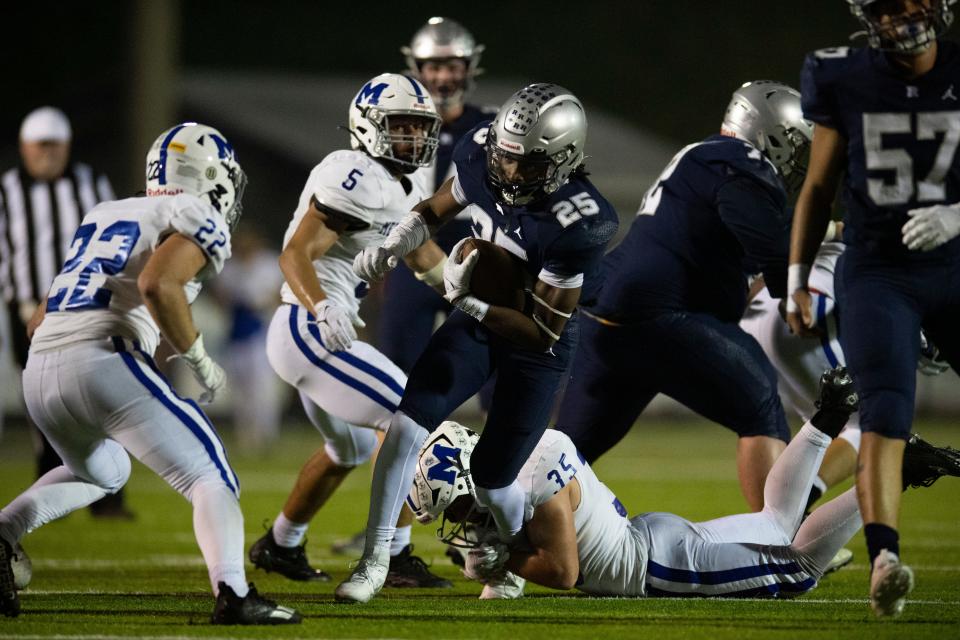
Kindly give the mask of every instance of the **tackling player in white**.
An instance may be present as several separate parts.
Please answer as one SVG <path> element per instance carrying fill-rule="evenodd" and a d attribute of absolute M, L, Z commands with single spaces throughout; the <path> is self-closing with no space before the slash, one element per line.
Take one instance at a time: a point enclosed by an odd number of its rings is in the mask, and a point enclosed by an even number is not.
<path fill-rule="evenodd" d="M 280 265 L 286 279 L 281 291 L 282 303 L 274 315 L 267 336 L 267 356 L 278 376 L 298 390 L 306 412 L 326 443 L 306 462 L 283 508 L 268 532 L 250 548 L 250 560 L 257 566 L 295 580 L 329 581 L 329 575 L 308 565 L 303 541 L 310 521 L 353 468 L 369 460 L 378 445 L 377 430 L 386 431 L 406 384 L 406 375 L 375 347 L 357 339 L 356 327 L 363 327 L 358 308 L 367 286 L 352 270 L 353 258 L 367 246 L 377 246 L 415 205 L 430 195 L 429 172 L 437 148 L 440 120 L 429 93 L 416 79 L 398 74 L 382 74 L 365 83 L 348 107 L 352 149 L 332 152 L 311 172 L 285 236 Z M 423 562 L 410 562 L 410 514 L 403 515 L 391 548 L 392 563 L 417 569 L 421 586 L 451 586 L 449 582 L 431 575 Z M 435 286 L 440 285 L 445 254 L 431 241 L 409 255 L 406 263 Z"/>
<path fill-rule="evenodd" d="M 616 496 L 600 481 L 564 433 L 548 429 L 517 477 L 525 492 L 524 532 L 529 547 L 506 549 L 492 529 L 491 517 L 477 506 L 468 459 L 479 436 L 460 425 L 448 421 L 432 434 L 420 451 L 414 485 L 407 499 L 421 523 L 445 518 L 438 533 L 446 541 L 472 547 L 466 558 L 465 576 L 486 583 L 481 598 L 509 598 L 521 596 L 524 580 L 557 589 L 575 588 L 597 596 L 632 596 L 791 597 L 813 589 L 834 555 L 861 527 L 854 487 L 802 519 L 809 488 L 827 446 L 857 406 L 857 398 L 846 370 L 839 368 L 823 373 L 818 412 L 807 422 L 777 460 L 766 480 L 763 511 L 693 523 L 670 513 L 648 513 L 631 518 Z M 472 522 L 481 530 L 474 536 L 463 537 L 464 522 Z"/>
<path fill-rule="evenodd" d="M 239 485 L 216 431 L 197 404 L 178 395 L 152 360 L 161 332 L 205 389 L 200 401 L 210 401 L 225 384 L 225 372 L 205 352 L 202 337 L 194 326 L 189 305 L 200 291 L 200 282 L 219 273 L 230 254 L 230 236 L 241 214 L 241 199 L 246 179 L 227 140 L 215 128 L 188 122 L 169 129 L 156 140 L 146 158 L 146 196 L 102 203 L 83 218 L 63 267 L 27 328 L 33 339 L 23 379 L 24 396 L 31 415 L 65 463 L 47 473 L 0 512 L 0 608 L 8 617 L 20 612 L 10 564 L 12 550 L 27 533 L 120 489 L 127 482 L 131 467 L 128 452 L 159 475 L 193 504 L 195 532 L 217 600 L 211 622 L 218 624 L 276 624 L 300 622 L 299 614 L 263 598 L 246 581 L 243 560 L 243 520 L 238 501 Z"/>

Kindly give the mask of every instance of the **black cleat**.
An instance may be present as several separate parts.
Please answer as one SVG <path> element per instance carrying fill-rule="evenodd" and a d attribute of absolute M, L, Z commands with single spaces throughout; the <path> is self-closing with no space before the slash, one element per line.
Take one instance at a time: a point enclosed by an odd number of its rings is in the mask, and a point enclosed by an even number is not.
<path fill-rule="evenodd" d="M 264 625 L 297 624 L 302 621 L 302 617 L 293 609 L 279 605 L 271 600 L 261 597 L 252 583 L 249 584 L 249 591 L 245 597 L 241 598 L 225 582 L 220 582 L 218 586 L 219 592 L 211 619 L 211 624 L 228 625 Z"/>
<path fill-rule="evenodd" d="M 452 582 L 431 573 L 427 564 L 420 557 L 412 555 L 413 545 L 409 544 L 403 548 L 400 554 L 390 557 L 389 569 L 385 582 L 385 586 L 396 587 L 425 588 L 453 588 Z"/>
<path fill-rule="evenodd" d="M 818 410 L 811 419 L 813 426 L 832 438 L 836 438 L 845 425 L 850 415 L 858 410 L 859 399 L 854 387 L 853 381 L 844 366 L 839 366 L 824 372 L 820 379 L 818 397 L 815 404 Z"/>
<path fill-rule="evenodd" d="M 907 443 L 904 452 L 902 475 L 904 491 L 910 486 L 917 487 L 927 487 L 932 485 L 936 480 L 945 475 L 960 477 L 960 451 L 949 447 L 937 447 L 923 440 L 916 434 L 912 434 Z"/>
<path fill-rule="evenodd" d="M 20 604 L 15 583 L 14 575 L 11 564 L 13 560 L 13 550 L 10 544 L 0 537 L 0 613 L 7 617 L 15 617 L 19 615 L 20 611 Z"/>
<path fill-rule="evenodd" d="M 331 581 L 331 576 L 322 570 L 315 569 L 309 564 L 305 550 L 305 545 L 289 548 L 279 546 L 275 541 L 272 534 L 272 529 L 268 529 L 265 535 L 255 542 L 250 548 L 248 554 L 249 559 L 255 566 L 268 572 L 276 572 L 291 580 L 299 581 L 326 582 Z"/>

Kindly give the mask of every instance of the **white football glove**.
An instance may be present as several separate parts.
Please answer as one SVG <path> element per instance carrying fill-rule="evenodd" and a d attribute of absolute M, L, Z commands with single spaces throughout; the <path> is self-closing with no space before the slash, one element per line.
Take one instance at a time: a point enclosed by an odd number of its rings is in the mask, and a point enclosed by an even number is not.
<path fill-rule="evenodd" d="M 925 332 L 921 331 L 920 339 L 921 341 L 921 348 L 917 367 L 919 372 L 923 375 L 932 377 L 942 374 L 950 369 L 949 363 L 942 359 L 938 348 L 926 338 Z"/>
<path fill-rule="evenodd" d="M 226 386 L 226 374 L 223 368 L 209 357 L 205 350 L 202 335 L 198 335 L 195 341 L 188 350 L 176 357 L 181 358 L 191 370 L 196 379 L 205 390 L 198 399 L 200 404 L 209 404 L 213 402 L 217 393 Z"/>
<path fill-rule="evenodd" d="M 340 351 L 349 349 L 353 342 L 358 336 L 347 311 L 333 303 L 328 299 L 324 299 L 315 306 L 313 313 L 315 317 L 314 322 L 318 327 L 324 347 L 331 351 Z"/>
<path fill-rule="evenodd" d="M 474 251 L 462 260 L 460 258 L 462 247 L 471 238 L 463 238 L 452 248 L 443 270 L 443 276 L 445 291 L 444 298 L 453 305 L 459 299 L 470 294 L 470 283 L 473 271 L 479 258 L 479 251 Z"/>
<path fill-rule="evenodd" d="M 910 210 L 906 213 L 912 218 L 902 228 L 903 242 L 910 250 L 931 251 L 960 235 L 960 205 L 936 205 L 932 206 Z"/>
<path fill-rule="evenodd" d="M 514 599 L 522 597 L 526 580 L 512 572 L 506 571 L 503 575 L 487 582 L 484 586 L 479 599 L 483 600 L 490 599 Z"/>
<path fill-rule="evenodd" d="M 465 565 L 462 571 L 463 575 L 469 579 L 485 583 L 492 580 L 502 579 L 506 573 L 505 564 L 509 557 L 509 552 L 506 544 L 499 542 L 484 543 L 470 550 L 465 559 Z"/>
<path fill-rule="evenodd" d="M 354 259 L 353 270 L 358 277 L 368 282 L 373 282 L 381 280 L 385 274 L 396 266 L 399 260 L 415 249 L 422 245 L 430 236 L 428 225 L 421 215 L 416 212 L 411 212 L 392 229 L 381 246 L 364 248 Z"/>

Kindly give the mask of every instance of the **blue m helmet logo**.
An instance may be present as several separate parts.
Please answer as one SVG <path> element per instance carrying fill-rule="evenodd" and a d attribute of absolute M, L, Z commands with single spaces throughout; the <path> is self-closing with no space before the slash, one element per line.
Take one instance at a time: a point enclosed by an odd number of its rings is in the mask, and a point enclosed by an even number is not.
<path fill-rule="evenodd" d="M 461 452 L 461 448 L 449 447 L 438 443 L 433 446 L 432 454 L 438 459 L 438 463 L 429 468 L 427 475 L 428 480 L 440 480 L 452 484 L 456 481 L 458 463 Z"/>
<path fill-rule="evenodd" d="M 367 82 L 361 89 L 356 98 L 355 103 L 358 104 L 365 102 L 372 105 L 377 105 L 384 90 L 389 86 L 388 83 L 379 83 L 373 86 L 372 82 Z"/>

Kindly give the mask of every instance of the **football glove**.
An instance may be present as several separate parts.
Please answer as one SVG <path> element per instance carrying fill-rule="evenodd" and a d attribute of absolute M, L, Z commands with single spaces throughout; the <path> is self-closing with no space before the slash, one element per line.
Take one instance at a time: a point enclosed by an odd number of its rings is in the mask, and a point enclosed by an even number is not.
<path fill-rule="evenodd" d="M 341 351 L 349 349 L 353 341 L 357 338 L 357 334 L 349 315 L 347 311 L 333 303 L 328 299 L 324 299 L 315 306 L 313 314 L 315 318 L 312 322 L 318 326 L 323 346 L 330 351 Z"/>
<path fill-rule="evenodd" d="M 470 283 L 473 271 L 479 258 L 479 251 L 474 251 L 461 260 L 461 253 L 463 246 L 470 238 L 463 238 L 452 248 L 443 270 L 443 279 L 446 292 L 444 298 L 453 305 L 459 299 L 470 294 Z"/>
<path fill-rule="evenodd" d="M 902 228 L 903 242 L 910 250 L 931 251 L 960 235 L 960 205 L 932 205 L 934 206 L 913 209 L 906 212 L 911 218 Z"/>
<path fill-rule="evenodd" d="M 504 565 L 509 558 L 509 552 L 506 544 L 499 542 L 492 542 L 483 544 L 470 550 L 465 559 L 465 565 L 462 571 L 466 578 L 484 583 L 504 577 L 506 570 Z"/>
<path fill-rule="evenodd" d="M 173 356 L 174 358 L 179 357 L 191 370 L 195 378 L 204 389 L 198 400 L 200 404 L 209 404 L 213 402 L 217 393 L 226 386 L 226 374 L 223 368 L 209 357 L 204 347 L 202 335 L 198 335 L 196 339 L 189 349 L 178 356 Z"/>
<path fill-rule="evenodd" d="M 401 258 L 420 246 L 431 236 L 426 222 L 418 212 L 411 212 L 392 229 L 381 246 L 364 248 L 354 259 L 353 270 L 358 277 L 368 282 L 373 282 L 381 280 L 387 272 L 393 269 Z"/>
<path fill-rule="evenodd" d="M 936 376 L 942 374 L 950 369 L 950 365 L 942 359 L 938 348 L 932 342 L 928 340 L 924 332 L 921 330 L 921 348 L 917 367 L 919 372 L 926 376 Z"/>
<path fill-rule="evenodd" d="M 487 582 L 482 591 L 478 599 L 514 599 L 522 597 L 525 584 L 526 581 L 521 577 L 507 570 L 503 575 Z"/>

